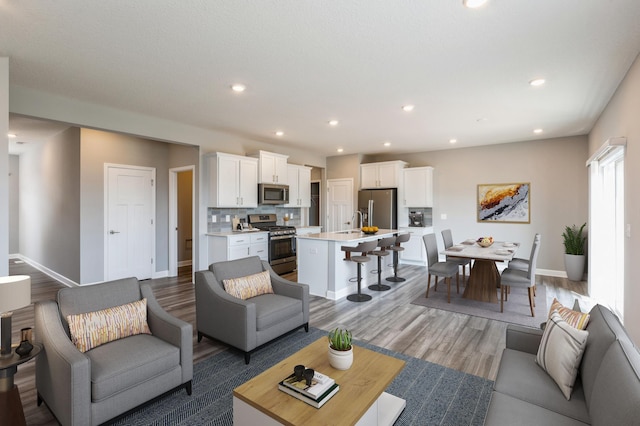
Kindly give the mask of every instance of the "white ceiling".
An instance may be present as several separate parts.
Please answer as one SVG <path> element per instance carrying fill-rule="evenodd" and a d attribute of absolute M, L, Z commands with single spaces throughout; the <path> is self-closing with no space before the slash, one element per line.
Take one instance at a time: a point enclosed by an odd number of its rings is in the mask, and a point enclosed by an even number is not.
<path fill-rule="evenodd" d="M 339 146 L 345 153 L 410 152 L 450 148 L 449 139 L 457 138 L 456 148 L 588 133 L 640 50 L 640 0 L 492 0 L 479 10 L 465 9 L 461 0 L 196 0 L 185 1 L 141 0 L 88 1 L 84 0 L 0 0 L 0 56 L 10 57 L 10 83 L 79 100 L 132 111 L 208 129 L 223 131 L 294 147 L 303 147 L 324 155 L 335 155 Z M 548 80 L 544 87 L 532 88 L 527 82 L 539 76 Z M 232 93 L 229 86 L 239 81 L 248 87 L 243 94 Z M 22 130 L 12 116 L 10 130 L 21 134 Z M 414 103 L 415 111 L 406 114 L 400 107 Z M 327 126 L 328 119 L 340 119 L 338 127 Z M 280 139 L 273 134 L 278 128 L 286 133 Z M 533 128 L 544 128 L 543 134 L 533 135 Z M 389 149 L 382 146 L 384 141 L 391 141 Z"/>

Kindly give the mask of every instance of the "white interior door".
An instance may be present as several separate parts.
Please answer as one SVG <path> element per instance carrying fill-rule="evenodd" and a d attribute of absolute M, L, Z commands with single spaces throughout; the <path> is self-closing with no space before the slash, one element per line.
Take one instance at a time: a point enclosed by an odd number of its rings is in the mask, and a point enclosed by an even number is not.
<path fill-rule="evenodd" d="M 327 232 L 334 232 L 354 228 L 351 223 L 351 219 L 355 210 L 354 207 L 353 179 L 331 179 L 327 181 L 327 190 L 328 194 L 327 201 Z"/>
<path fill-rule="evenodd" d="M 152 277 L 154 265 L 155 233 L 154 217 L 155 213 L 155 169 L 148 168 L 111 165 L 106 165 L 107 188 L 105 192 L 107 196 L 105 224 L 106 236 L 106 251 L 105 279 L 110 280 L 134 276 L 140 279 L 147 279 Z"/>

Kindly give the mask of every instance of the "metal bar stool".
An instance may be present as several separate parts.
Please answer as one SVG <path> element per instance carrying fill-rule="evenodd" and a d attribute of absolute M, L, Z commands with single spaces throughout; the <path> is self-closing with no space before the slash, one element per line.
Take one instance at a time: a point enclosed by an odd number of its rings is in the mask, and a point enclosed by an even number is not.
<path fill-rule="evenodd" d="M 363 302 L 371 300 L 372 296 L 366 294 L 362 294 L 361 291 L 362 271 L 361 270 L 362 264 L 370 261 L 370 259 L 367 255 L 367 253 L 375 249 L 378 241 L 374 240 L 359 243 L 356 247 L 342 246 L 341 250 L 345 252 L 345 261 L 352 261 L 357 263 L 357 276 L 358 292 L 347 296 L 347 300 L 355 302 Z M 353 252 L 358 252 L 362 254 L 360 255 L 351 256 Z"/>
<path fill-rule="evenodd" d="M 368 286 L 369 289 L 375 291 L 386 291 L 391 289 L 391 287 L 387 285 L 383 285 L 381 282 L 381 278 L 382 266 L 381 261 L 382 257 L 387 256 L 392 252 L 388 250 L 394 243 L 395 245 L 396 237 L 394 236 L 380 239 L 377 244 L 378 250 L 372 251 L 371 254 L 377 256 L 378 260 L 377 270 L 371 272 L 373 273 L 377 272 L 378 280 L 377 284 Z"/>
<path fill-rule="evenodd" d="M 395 245 L 389 247 L 389 249 L 393 251 L 393 262 L 394 276 L 385 278 L 387 281 L 394 282 L 404 282 L 406 278 L 398 277 L 397 273 L 398 261 L 398 253 L 405 250 L 400 244 L 409 241 L 411 234 L 407 233 L 396 236 Z"/>

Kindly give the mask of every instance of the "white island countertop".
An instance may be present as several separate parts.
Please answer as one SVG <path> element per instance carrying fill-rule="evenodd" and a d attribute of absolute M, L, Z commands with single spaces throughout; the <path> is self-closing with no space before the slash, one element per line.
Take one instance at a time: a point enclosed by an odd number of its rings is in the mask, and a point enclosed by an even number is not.
<path fill-rule="evenodd" d="M 306 239 L 327 241 L 348 242 L 364 241 L 383 238 L 392 236 L 395 234 L 404 233 L 403 231 L 388 229 L 379 229 L 377 233 L 373 234 L 366 234 L 357 229 L 350 230 L 330 232 L 326 232 L 306 234 L 297 235 L 297 239 Z"/>

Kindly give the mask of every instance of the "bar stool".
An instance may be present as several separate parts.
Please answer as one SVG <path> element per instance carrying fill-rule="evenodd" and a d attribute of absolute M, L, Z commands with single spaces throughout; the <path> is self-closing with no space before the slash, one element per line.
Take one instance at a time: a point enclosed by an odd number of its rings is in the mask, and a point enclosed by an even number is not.
<path fill-rule="evenodd" d="M 399 245 L 410 240 L 411 234 L 407 233 L 396 236 L 395 245 L 389 247 L 389 249 L 393 251 L 393 262 L 394 276 L 385 278 L 387 281 L 394 282 L 401 282 L 405 281 L 405 278 L 399 277 L 397 276 L 398 258 L 398 254 L 400 251 L 404 251 L 404 248 Z"/>
<path fill-rule="evenodd" d="M 372 296 L 366 294 L 362 294 L 361 291 L 362 271 L 361 270 L 362 264 L 370 261 L 370 259 L 367 255 L 367 253 L 375 249 L 378 241 L 374 240 L 359 243 L 356 247 L 342 246 L 341 250 L 345 252 L 345 261 L 352 261 L 357 263 L 357 274 L 358 292 L 347 296 L 347 300 L 355 302 L 363 302 L 371 300 Z M 362 254 L 360 255 L 351 256 L 353 252 Z"/>
<path fill-rule="evenodd" d="M 372 273 L 377 272 L 378 278 L 378 283 L 374 285 L 367 287 L 371 290 L 376 291 L 386 291 L 391 289 L 391 287 L 387 285 L 382 285 L 381 280 L 381 274 L 382 268 L 381 261 L 382 257 L 388 256 L 392 252 L 388 250 L 396 242 L 396 237 L 392 236 L 394 237 L 389 237 L 380 239 L 377 244 L 378 250 L 372 251 L 371 254 L 377 256 L 378 260 L 378 267 L 376 271 L 372 271 Z"/>

